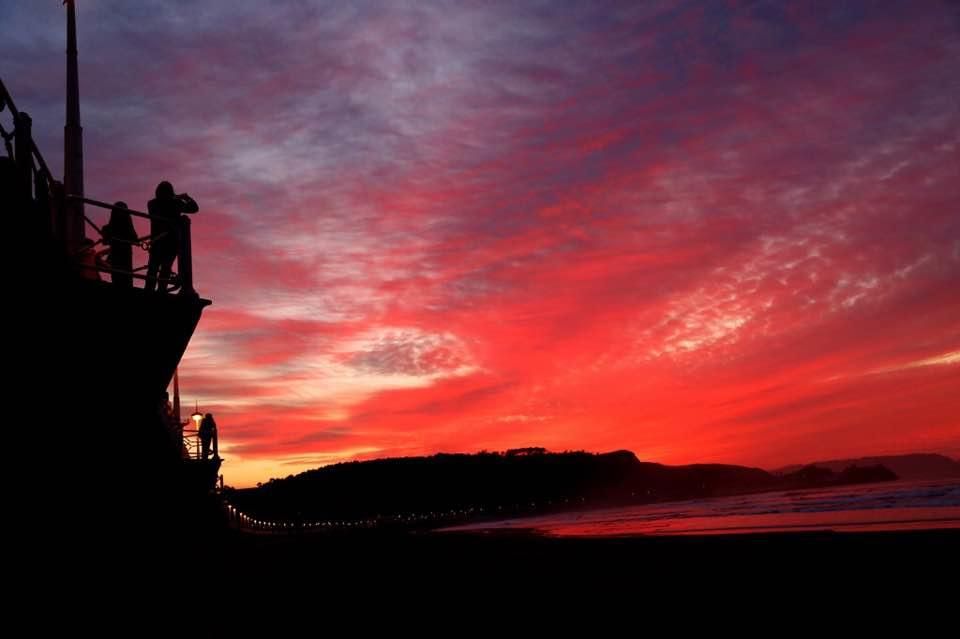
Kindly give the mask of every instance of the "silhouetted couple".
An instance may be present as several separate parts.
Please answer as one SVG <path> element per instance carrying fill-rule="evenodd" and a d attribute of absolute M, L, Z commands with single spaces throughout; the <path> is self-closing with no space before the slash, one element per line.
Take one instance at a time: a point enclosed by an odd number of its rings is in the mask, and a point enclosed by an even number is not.
<path fill-rule="evenodd" d="M 159 281 L 159 289 L 162 293 L 167 290 L 170 283 L 173 261 L 178 255 L 181 244 L 181 214 L 192 214 L 199 210 L 196 202 L 186 193 L 176 194 L 171 183 L 163 180 L 156 188 L 156 197 L 148 203 L 148 212 L 151 217 L 151 243 L 145 289 L 153 292 Z"/>
<path fill-rule="evenodd" d="M 171 287 L 172 264 L 181 249 L 181 215 L 195 213 L 199 210 L 196 202 L 186 193 L 176 194 L 171 183 L 163 180 L 157 187 L 155 193 L 156 197 L 148 202 L 148 212 L 151 217 L 150 249 L 145 289 L 152 292 L 159 286 L 161 293 Z M 112 283 L 129 288 L 133 286 L 133 269 L 132 250 L 139 240 L 126 202 L 118 201 L 113 205 L 109 222 L 101 229 L 104 242 L 109 248 L 108 260 L 111 271 Z"/>

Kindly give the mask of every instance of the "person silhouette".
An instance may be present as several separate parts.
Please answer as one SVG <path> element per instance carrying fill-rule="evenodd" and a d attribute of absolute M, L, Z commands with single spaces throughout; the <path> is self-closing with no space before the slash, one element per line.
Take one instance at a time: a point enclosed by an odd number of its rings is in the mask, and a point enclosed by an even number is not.
<path fill-rule="evenodd" d="M 128 288 L 133 287 L 132 247 L 138 240 L 134 225 L 126 203 L 118 200 L 111 210 L 110 221 L 101 229 L 104 242 L 109 248 L 107 259 L 111 269 L 115 269 L 110 278 L 114 284 Z"/>
<path fill-rule="evenodd" d="M 161 181 L 155 189 L 156 198 L 148 202 L 148 212 L 151 217 L 151 241 L 145 289 L 152 292 L 160 281 L 159 291 L 166 292 L 172 270 L 172 265 L 179 252 L 180 242 L 180 215 L 187 213 L 196 213 L 199 209 L 197 203 L 186 193 L 176 194 L 171 182 Z"/>
<path fill-rule="evenodd" d="M 206 413 L 202 419 L 198 430 L 201 443 L 201 451 L 202 459 L 206 460 L 210 456 L 211 450 L 211 444 L 216 436 L 216 425 L 211 413 Z"/>

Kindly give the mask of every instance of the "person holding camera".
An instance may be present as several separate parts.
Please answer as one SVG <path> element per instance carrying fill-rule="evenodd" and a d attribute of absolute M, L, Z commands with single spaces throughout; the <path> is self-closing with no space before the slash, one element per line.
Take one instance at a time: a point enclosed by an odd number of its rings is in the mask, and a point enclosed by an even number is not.
<path fill-rule="evenodd" d="M 171 183 L 163 180 L 157 187 L 155 193 L 156 197 L 148 202 L 148 212 L 151 217 L 151 241 L 145 289 L 152 292 L 159 282 L 159 292 L 165 292 L 170 282 L 173 261 L 178 255 L 180 244 L 180 214 L 192 214 L 199 210 L 197 203 L 186 193 L 176 194 Z"/>

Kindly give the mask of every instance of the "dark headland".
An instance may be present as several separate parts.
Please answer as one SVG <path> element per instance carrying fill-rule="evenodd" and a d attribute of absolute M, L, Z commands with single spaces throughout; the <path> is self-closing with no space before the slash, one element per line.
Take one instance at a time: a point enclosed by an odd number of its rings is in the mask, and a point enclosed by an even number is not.
<path fill-rule="evenodd" d="M 537 447 L 500 453 L 452 454 L 337 464 L 265 483 L 257 488 L 225 491 L 227 499 L 265 519 L 380 518 L 381 525 L 352 528 L 335 527 L 320 534 L 244 534 L 231 530 L 213 551 L 228 571 L 278 577 L 291 574 L 323 574 L 350 583 L 366 583 L 358 574 L 397 575 L 400 582 L 389 584 L 405 592 L 404 579 L 425 579 L 434 586 L 474 583 L 503 592 L 523 591 L 530 586 L 588 588 L 593 584 L 621 583 L 630 591 L 656 576 L 656 584 L 667 578 L 690 585 L 689 576 L 725 575 L 727 581 L 745 573 L 768 576 L 782 588 L 812 580 L 828 585 L 827 573 L 858 576 L 937 572 L 960 540 L 960 530 L 917 530 L 837 533 L 829 530 L 718 535 L 604 537 L 550 537 L 531 529 L 438 533 L 434 529 L 452 521 L 559 512 L 570 509 L 844 485 L 897 479 L 885 464 L 847 466 L 837 471 L 811 464 L 786 473 L 772 473 L 756 468 L 710 464 L 671 466 L 641 461 L 628 451 L 596 454 L 582 452 L 550 453 Z M 391 514 L 432 513 L 440 517 L 383 524 Z"/>
<path fill-rule="evenodd" d="M 523 448 L 499 453 L 451 454 L 342 463 L 267 482 L 255 488 L 225 491 L 228 499 L 243 512 L 260 519 L 277 521 L 318 520 L 358 521 L 374 519 L 380 521 L 425 517 L 424 525 L 437 525 L 437 520 L 490 517 L 723 496 L 778 490 L 788 490 L 896 480 L 898 476 L 884 465 L 850 465 L 838 470 L 810 465 L 777 475 L 758 468 L 718 464 L 671 466 L 638 460 L 631 451 L 596 454 L 584 452 L 549 452 L 541 448 Z"/>

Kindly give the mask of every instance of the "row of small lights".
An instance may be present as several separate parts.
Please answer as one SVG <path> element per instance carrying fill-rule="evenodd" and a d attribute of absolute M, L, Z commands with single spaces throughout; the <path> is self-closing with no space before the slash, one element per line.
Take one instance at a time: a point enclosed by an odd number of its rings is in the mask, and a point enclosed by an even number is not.
<path fill-rule="evenodd" d="M 461 515 L 481 514 L 487 511 L 483 508 L 452 509 L 448 511 L 422 514 L 397 515 L 350 521 L 329 521 L 293 522 L 273 521 L 255 518 L 244 513 L 228 502 L 223 502 L 228 513 L 234 517 L 244 526 L 259 529 L 288 529 L 295 528 L 306 529 L 329 528 L 362 527 L 370 527 L 391 522 L 410 522 L 423 521 Z M 535 510 L 538 506 L 537 502 L 530 502 L 529 507 Z M 564 498 L 563 503 L 568 504 L 571 500 Z M 579 502 L 584 503 L 586 498 L 580 497 Z M 504 507 L 498 506 L 497 511 L 502 512 Z M 520 509 L 520 505 L 515 505 L 514 510 Z M 553 502 L 548 500 L 547 505 L 553 505 Z"/>

